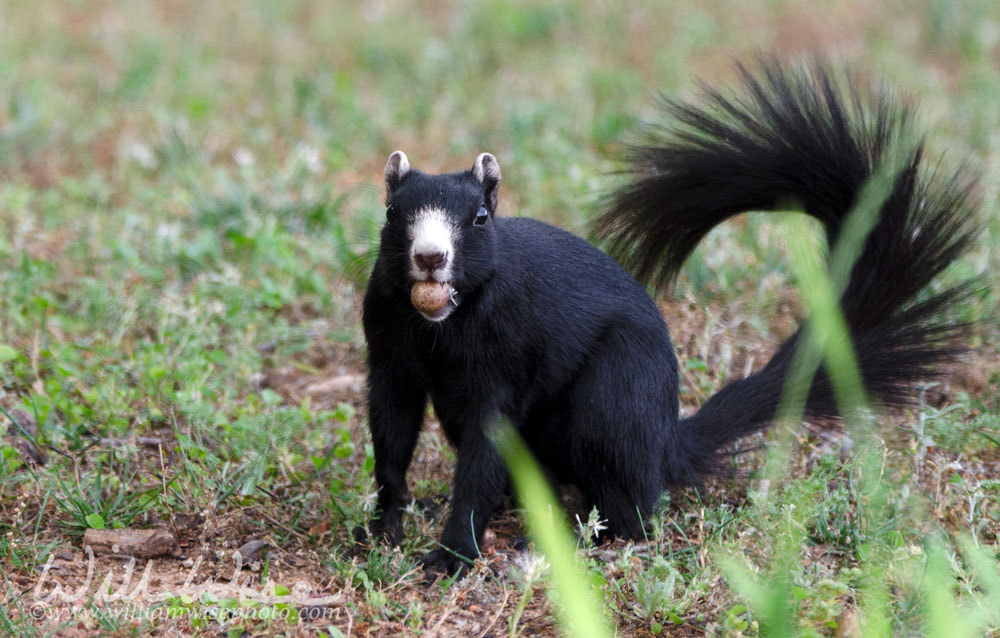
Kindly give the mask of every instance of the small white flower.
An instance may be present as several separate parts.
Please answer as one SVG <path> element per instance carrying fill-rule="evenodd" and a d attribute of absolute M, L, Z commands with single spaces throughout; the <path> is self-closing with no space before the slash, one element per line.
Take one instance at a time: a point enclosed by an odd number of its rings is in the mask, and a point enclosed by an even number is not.
<path fill-rule="evenodd" d="M 377 501 L 378 491 L 374 490 L 367 493 L 362 493 L 360 499 L 362 507 L 362 511 L 366 512 L 370 512 L 374 511 Z"/>
<path fill-rule="evenodd" d="M 607 529 L 606 520 L 600 519 L 599 514 L 596 509 L 592 509 L 586 522 L 582 522 L 578 514 L 575 515 L 577 523 L 578 536 L 585 542 L 595 539 L 599 536 L 600 532 Z"/>
<path fill-rule="evenodd" d="M 318 148 L 304 142 L 300 142 L 296 145 L 295 154 L 298 160 L 312 173 L 318 173 L 322 167 L 320 152 Z"/>
<path fill-rule="evenodd" d="M 546 572 L 550 566 L 541 553 L 524 552 L 515 559 L 517 566 L 524 577 L 525 581 L 530 584 L 539 580 Z"/>
<path fill-rule="evenodd" d="M 256 163 L 255 157 L 252 152 L 244 147 L 238 147 L 233 153 L 233 158 L 236 163 L 241 166 L 251 166 Z"/>
<path fill-rule="evenodd" d="M 134 140 L 125 143 L 125 156 L 138 164 L 145 169 L 152 169 L 156 167 L 157 163 L 155 154 L 151 147 L 142 141 Z"/>
<path fill-rule="evenodd" d="M 180 224 L 174 223 L 159 223 L 154 231 L 157 238 L 166 242 L 175 242 L 179 240 L 181 232 Z"/>

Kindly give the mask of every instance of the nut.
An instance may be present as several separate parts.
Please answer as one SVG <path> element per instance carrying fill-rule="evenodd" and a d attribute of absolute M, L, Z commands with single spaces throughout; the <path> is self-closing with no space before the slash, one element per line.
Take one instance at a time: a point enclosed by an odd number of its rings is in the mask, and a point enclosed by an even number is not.
<path fill-rule="evenodd" d="M 433 281 L 420 281 L 415 282 L 411 290 L 411 302 L 416 309 L 427 314 L 433 314 L 438 312 L 445 307 L 451 297 L 452 289 L 450 284 Z"/>

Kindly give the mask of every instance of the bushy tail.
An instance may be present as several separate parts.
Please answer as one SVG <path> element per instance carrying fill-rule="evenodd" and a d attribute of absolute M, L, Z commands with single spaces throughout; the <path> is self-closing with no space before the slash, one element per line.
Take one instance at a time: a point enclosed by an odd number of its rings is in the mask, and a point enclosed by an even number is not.
<path fill-rule="evenodd" d="M 612 195 L 595 228 L 612 253 L 642 281 L 669 285 L 698 242 L 715 226 L 737 213 L 796 207 L 823 223 L 832 247 L 864 187 L 909 131 L 912 114 L 886 91 L 871 91 L 868 98 L 824 69 L 787 70 L 772 62 L 761 62 L 759 74 L 740 66 L 745 92 L 732 98 L 710 90 L 702 106 L 667 101 L 664 108 L 671 124 L 650 131 L 648 142 L 632 148 L 627 158 L 632 180 Z M 928 290 L 929 284 L 970 245 L 978 228 L 967 200 L 969 185 L 956 176 L 941 180 L 922 167 L 922 144 L 911 144 L 840 298 L 868 395 L 892 407 L 913 401 L 913 383 L 932 378 L 940 365 L 955 358 L 965 325 L 948 319 L 945 308 L 972 290 L 968 283 L 940 290 Z M 671 483 L 690 483 L 718 469 L 719 448 L 766 426 L 774 417 L 799 336 L 796 332 L 760 371 L 730 384 L 708 400 L 694 417 L 685 420 L 667 452 Z M 806 406 L 807 419 L 837 418 L 837 408 L 829 381 L 821 370 L 810 388 Z"/>

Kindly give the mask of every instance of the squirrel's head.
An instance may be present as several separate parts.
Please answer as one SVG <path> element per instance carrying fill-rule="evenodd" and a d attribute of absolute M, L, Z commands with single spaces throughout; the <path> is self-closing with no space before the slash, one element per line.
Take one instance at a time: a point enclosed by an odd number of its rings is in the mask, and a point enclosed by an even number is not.
<path fill-rule="evenodd" d="M 495 157 L 488 153 L 479 154 L 470 170 L 438 175 L 428 175 L 411 168 L 407 156 L 400 150 L 390 155 L 384 171 L 386 190 L 386 221 L 382 231 L 379 258 L 393 288 L 404 294 L 412 294 L 413 304 L 428 321 L 443 321 L 459 306 L 463 295 L 471 294 L 494 273 L 496 254 L 496 238 L 495 215 L 501 172 Z M 440 303 L 417 301 L 418 289 L 439 293 Z M 418 282 L 438 282 L 438 286 L 427 283 Z"/>

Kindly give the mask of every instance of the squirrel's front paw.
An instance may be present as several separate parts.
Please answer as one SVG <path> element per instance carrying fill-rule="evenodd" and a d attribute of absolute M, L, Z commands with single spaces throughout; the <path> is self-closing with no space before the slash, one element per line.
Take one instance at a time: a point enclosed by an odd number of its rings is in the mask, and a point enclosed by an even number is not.
<path fill-rule="evenodd" d="M 429 552 L 422 557 L 419 562 L 424 571 L 430 574 L 437 574 L 450 575 L 463 572 L 470 566 L 471 561 L 457 554 L 453 551 L 445 548 L 439 548 Z"/>
<path fill-rule="evenodd" d="M 358 544 L 368 544 L 380 540 L 384 540 L 388 543 L 393 546 L 399 545 L 403 539 L 402 524 L 398 517 L 388 517 L 381 515 L 371 520 L 366 530 L 365 526 L 360 525 L 354 528 L 353 533 L 354 540 Z"/>

